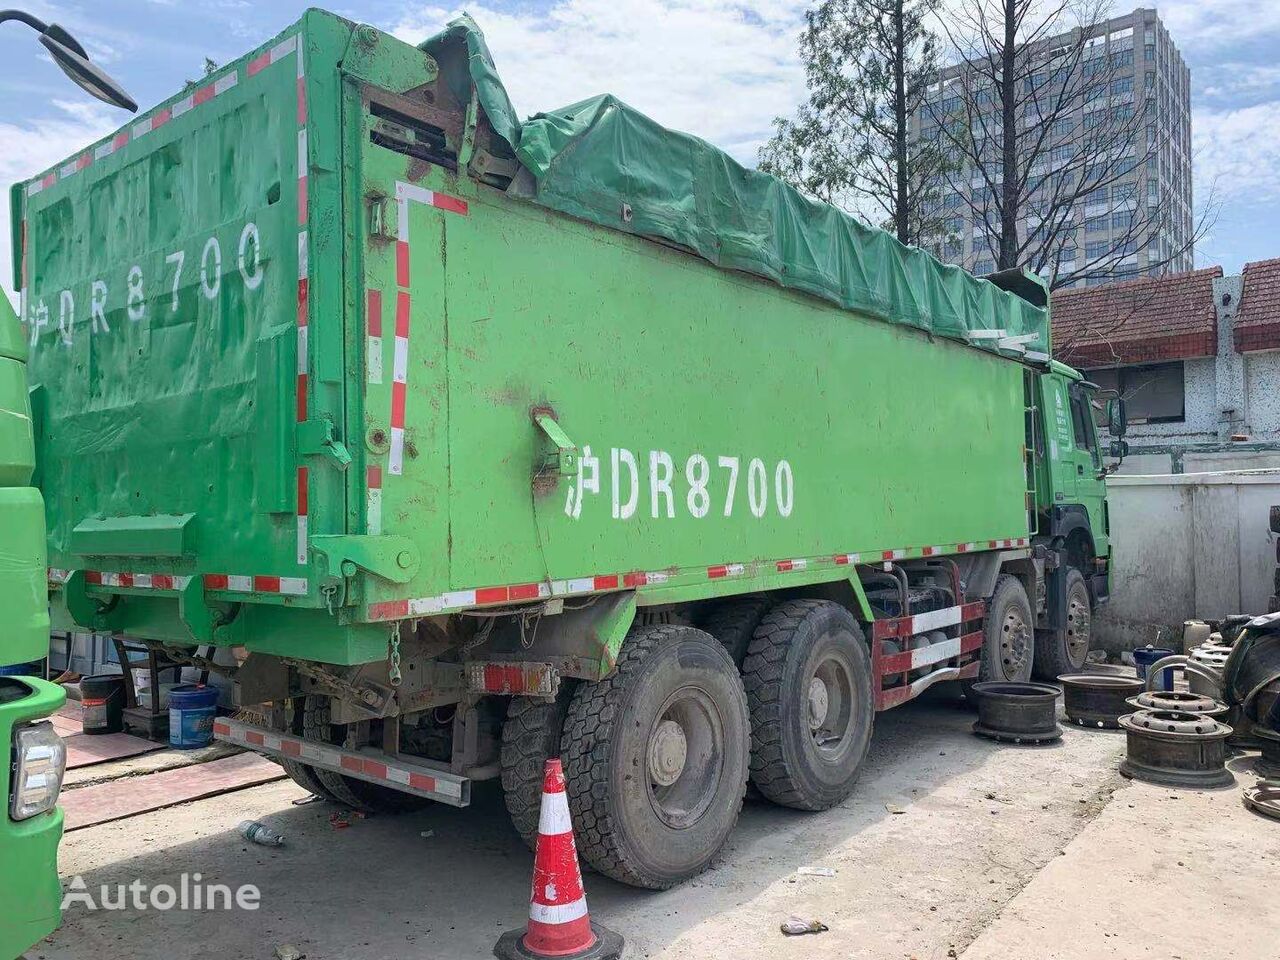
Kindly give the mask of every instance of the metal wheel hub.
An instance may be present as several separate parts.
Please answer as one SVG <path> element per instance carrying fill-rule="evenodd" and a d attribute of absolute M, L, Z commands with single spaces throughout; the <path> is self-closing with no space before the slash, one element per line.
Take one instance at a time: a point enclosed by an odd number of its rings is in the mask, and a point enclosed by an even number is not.
<path fill-rule="evenodd" d="M 1032 648 L 1032 632 L 1018 609 L 1010 609 L 1006 614 L 1001 625 L 1000 643 L 1001 647 L 1000 654 L 1006 677 L 1016 676 L 1027 660 Z"/>
<path fill-rule="evenodd" d="M 701 820 L 715 799 L 725 763 L 725 729 L 719 706 L 708 691 L 696 685 L 688 685 L 672 693 L 657 714 L 649 733 L 645 762 L 648 794 L 653 810 L 666 825 L 675 829 L 689 828 Z"/>
<path fill-rule="evenodd" d="M 683 728 L 676 721 L 668 719 L 660 722 L 654 730 L 649 742 L 648 758 L 649 774 L 652 782 L 660 786 L 669 787 L 678 780 L 686 764 L 688 744 Z"/>
<path fill-rule="evenodd" d="M 820 677 L 815 676 L 810 680 L 808 696 L 808 712 L 810 731 L 817 731 L 822 727 L 828 715 L 830 704 L 830 695 L 826 685 Z"/>
<path fill-rule="evenodd" d="M 851 742 L 854 712 L 854 682 L 848 663 L 841 656 L 829 655 L 817 663 L 809 680 L 806 707 L 807 727 L 819 760 L 825 763 L 839 764 Z"/>
<path fill-rule="evenodd" d="M 1066 644 L 1071 663 L 1083 663 L 1089 648 L 1091 620 L 1087 599 L 1082 602 L 1079 596 L 1071 597 L 1067 613 Z"/>

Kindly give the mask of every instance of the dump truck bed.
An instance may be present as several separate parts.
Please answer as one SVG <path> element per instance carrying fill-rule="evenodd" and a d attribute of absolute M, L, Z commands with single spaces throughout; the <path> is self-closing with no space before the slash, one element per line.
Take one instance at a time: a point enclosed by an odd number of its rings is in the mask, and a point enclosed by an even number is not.
<path fill-rule="evenodd" d="M 484 119 L 469 74 L 383 34 L 313 10 L 292 30 L 27 187 L 15 209 L 23 228 L 24 314 L 31 340 L 39 450 L 59 622 L 162 639 L 201 640 L 343 664 L 386 656 L 386 622 L 560 596 L 634 591 L 641 605 L 850 578 L 851 564 L 1026 545 L 1024 366 L 1007 357 L 882 316 L 727 269 L 687 251 L 530 201 L 513 153 Z M 983 288 L 977 302 L 1005 304 L 1006 293 Z"/>

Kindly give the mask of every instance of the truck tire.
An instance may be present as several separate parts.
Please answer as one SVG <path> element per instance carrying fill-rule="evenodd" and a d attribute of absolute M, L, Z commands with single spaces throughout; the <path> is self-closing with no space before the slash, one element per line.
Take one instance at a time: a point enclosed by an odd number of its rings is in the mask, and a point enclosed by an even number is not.
<path fill-rule="evenodd" d="M 874 719 L 870 655 L 860 626 L 843 606 L 827 601 L 798 599 L 781 602 L 764 617 L 750 643 L 742 671 L 751 715 L 751 780 L 763 796 L 777 804 L 809 811 L 828 809 L 845 799 L 853 789 L 870 745 Z"/>
<path fill-rule="evenodd" d="M 756 629 L 771 605 L 767 597 L 745 597 L 734 599 L 717 604 L 699 623 L 699 628 L 710 634 L 724 645 L 737 666 L 741 667 L 749 644 Z"/>
<path fill-rule="evenodd" d="M 547 759 L 559 756 L 565 717 L 573 691 L 573 685 L 563 682 L 555 700 L 541 700 L 528 697 L 513 697 L 502 730 L 501 761 L 501 779 L 505 802 L 513 827 L 531 849 L 535 847 L 539 824 L 545 763 Z"/>
<path fill-rule="evenodd" d="M 334 743 L 330 719 L 330 705 L 327 697 L 316 695 L 309 695 L 304 698 L 302 732 L 304 738 L 324 743 Z M 318 781 L 324 788 L 327 794 L 338 803 L 362 810 L 367 809 L 349 786 L 347 778 L 335 772 L 313 767 L 311 769 Z"/>
<path fill-rule="evenodd" d="M 325 788 L 320 781 L 315 768 L 311 766 L 292 759 L 280 758 L 278 761 L 288 776 L 296 783 L 310 793 L 330 802 L 338 802 L 337 798 Z M 290 731 L 299 736 L 304 735 L 302 698 L 295 698 L 289 701 Z"/>
<path fill-rule="evenodd" d="M 1091 632 L 1091 613 L 1089 592 L 1083 574 L 1073 567 L 1067 569 L 1065 581 L 1065 596 L 1067 608 L 1067 626 L 1061 630 L 1038 630 L 1035 634 L 1034 674 L 1041 679 L 1053 682 L 1061 675 L 1079 672 L 1086 664 Z"/>
<path fill-rule="evenodd" d="M 315 767 L 309 768 L 330 799 L 359 811 L 382 813 L 398 813 L 420 808 L 430 801 L 422 797 Z M 310 695 L 305 698 L 302 726 L 303 737 L 325 743 L 337 743 L 330 720 L 330 703 L 326 696 Z"/>
<path fill-rule="evenodd" d="M 580 684 L 569 705 L 562 740 L 568 798 L 580 856 L 597 871 L 631 886 L 666 890 L 704 870 L 724 844 L 740 813 L 748 773 L 749 725 L 746 698 L 738 672 L 725 648 L 702 630 L 680 625 L 634 627 L 622 647 L 615 672 L 600 682 Z"/>
<path fill-rule="evenodd" d="M 1034 662 L 1034 620 L 1025 589 L 1019 579 L 1007 574 L 1001 574 L 997 580 L 994 592 L 988 602 L 978 681 L 991 680 L 1026 681 L 1031 678 Z M 973 702 L 972 687 L 976 681 L 963 681 L 963 690 L 967 699 Z"/>

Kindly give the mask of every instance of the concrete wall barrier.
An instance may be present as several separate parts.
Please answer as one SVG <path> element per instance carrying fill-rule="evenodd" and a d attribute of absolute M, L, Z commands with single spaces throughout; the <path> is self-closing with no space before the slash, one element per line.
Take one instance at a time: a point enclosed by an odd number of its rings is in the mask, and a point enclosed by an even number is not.
<path fill-rule="evenodd" d="M 1269 530 L 1269 507 L 1280 502 L 1280 469 L 1109 477 L 1108 482 L 1110 527 L 1114 548 L 1111 601 L 1097 612 L 1092 645 L 1113 653 L 1154 642 L 1180 649 L 1182 621 L 1193 618 L 1215 618 L 1237 613 L 1263 614 L 1272 593 L 1277 562 L 1275 539 Z"/>

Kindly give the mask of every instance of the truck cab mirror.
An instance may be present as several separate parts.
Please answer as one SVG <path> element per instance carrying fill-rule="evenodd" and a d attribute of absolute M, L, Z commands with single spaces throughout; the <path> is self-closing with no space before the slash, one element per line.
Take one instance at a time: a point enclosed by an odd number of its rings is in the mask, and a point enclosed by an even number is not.
<path fill-rule="evenodd" d="M 1127 418 L 1124 398 L 1116 397 L 1108 400 L 1106 408 L 1108 429 L 1112 437 L 1119 438 L 1123 437 L 1127 431 Z"/>
<path fill-rule="evenodd" d="M 1108 452 L 1109 456 L 1118 460 L 1123 458 L 1129 454 L 1129 446 L 1126 441 L 1117 439 L 1110 442 Z"/>

